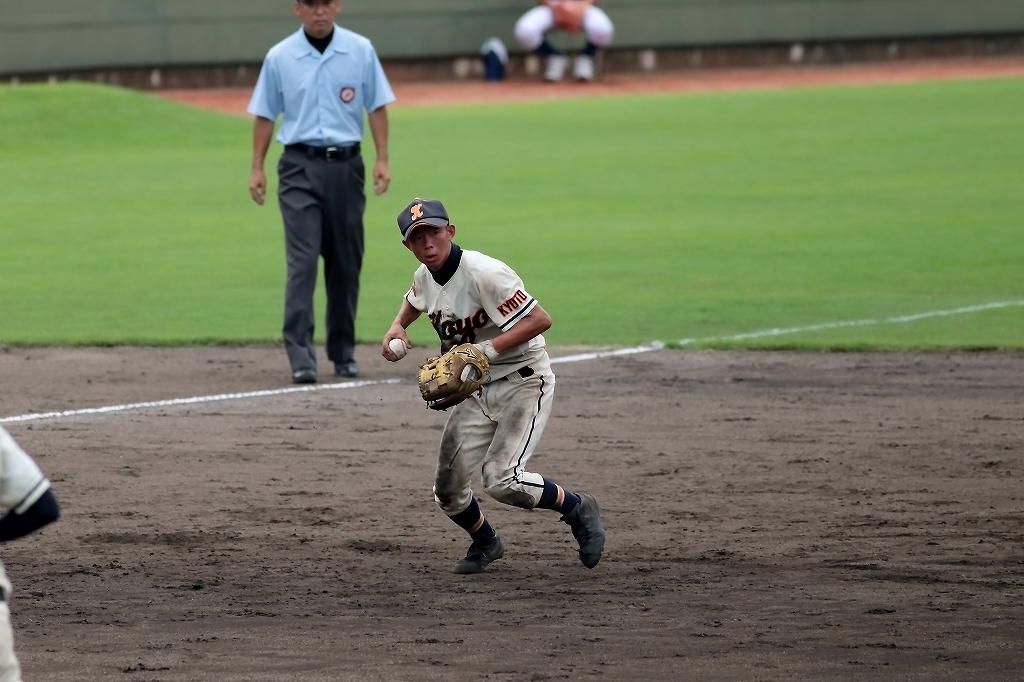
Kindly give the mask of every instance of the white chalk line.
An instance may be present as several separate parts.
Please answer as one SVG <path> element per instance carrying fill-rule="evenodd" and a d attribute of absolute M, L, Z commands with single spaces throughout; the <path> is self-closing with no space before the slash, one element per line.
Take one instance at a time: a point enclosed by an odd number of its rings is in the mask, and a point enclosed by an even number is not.
<path fill-rule="evenodd" d="M 608 351 L 591 352 L 554 358 L 550 359 L 551 364 L 575 362 L 611 357 L 629 355 L 648 352 L 665 348 L 665 344 L 661 342 L 654 342 L 648 345 Z"/>
<path fill-rule="evenodd" d="M 364 380 L 318 385 L 184 398 L 43 413 L 39 413 L 0 418 L 0 424 L 60 418 L 73 416 L 110 413 L 136 409 L 185 405 L 229 400 L 272 396 L 303 392 L 357 388 L 368 386 L 401 383 L 399 378 L 379 380 Z M 681 339 L 677 343 L 682 346 L 708 342 L 736 341 L 831 329 L 887 324 L 906 323 L 931 318 L 973 313 L 1016 306 L 1024 306 L 1024 300 L 998 302 L 884 318 L 868 318 L 857 320 L 831 322 L 785 328 L 775 328 L 752 332 L 731 335 Z M 638 354 L 659 350 L 665 347 L 664 342 L 656 341 L 650 344 L 615 350 L 591 352 L 552 358 L 551 364 L 567 363 Z"/>
<path fill-rule="evenodd" d="M 908 323 L 931 318 L 951 316 L 999 309 L 1016 306 L 1024 306 L 1024 300 L 1015 300 L 980 304 L 952 309 L 932 311 L 884 318 L 868 318 L 856 320 L 831 322 L 785 328 L 775 328 L 752 332 L 731 335 L 681 339 L 677 343 L 681 346 L 710 342 L 737 341 L 832 329 L 888 324 Z"/>
<path fill-rule="evenodd" d="M 399 378 L 380 380 L 365 380 L 287 388 L 255 391 L 143 402 L 103 407 L 30 414 L 0 418 L 0 423 L 24 422 L 45 419 L 52 419 L 72 416 L 109 413 L 137 409 L 186 405 L 239 399 L 263 397 L 305 392 L 356 388 L 368 386 L 400 383 Z"/>

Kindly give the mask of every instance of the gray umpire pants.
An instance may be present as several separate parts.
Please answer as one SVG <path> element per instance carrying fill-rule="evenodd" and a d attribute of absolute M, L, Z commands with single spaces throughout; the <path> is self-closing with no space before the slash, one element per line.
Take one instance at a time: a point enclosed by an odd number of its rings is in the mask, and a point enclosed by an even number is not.
<path fill-rule="evenodd" d="M 336 364 L 352 361 L 355 344 L 355 321 L 359 288 L 359 278 L 364 250 L 365 168 L 360 154 L 346 161 L 330 161 L 312 157 L 297 149 L 286 148 L 278 163 L 279 184 L 278 191 L 279 206 L 283 216 L 287 267 L 283 336 L 292 371 L 316 368 L 317 362 L 313 340 L 315 323 L 313 297 L 318 271 L 318 258 L 323 257 L 327 304 L 326 311 L 326 350 L 328 358 Z"/>

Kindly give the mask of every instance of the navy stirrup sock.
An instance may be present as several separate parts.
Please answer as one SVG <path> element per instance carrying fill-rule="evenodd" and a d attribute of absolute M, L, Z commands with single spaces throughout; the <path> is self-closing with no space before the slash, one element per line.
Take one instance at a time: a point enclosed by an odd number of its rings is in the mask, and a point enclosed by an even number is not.
<path fill-rule="evenodd" d="M 475 497 L 464 511 L 449 517 L 458 525 L 468 532 L 474 541 L 485 540 L 494 537 L 496 533 L 486 520 Z"/>
<path fill-rule="evenodd" d="M 571 492 L 565 490 L 556 484 L 544 478 L 544 489 L 537 507 L 557 511 L 564 515 L 570 513 L 580 502 L 580 498 Z"/>
<path fill-rule="evenodd" d="M 590 57 L 594 57 L 599 49 L 597 45 L 592 42 L 588 40 L 582 52 L 582 54 Z"/>

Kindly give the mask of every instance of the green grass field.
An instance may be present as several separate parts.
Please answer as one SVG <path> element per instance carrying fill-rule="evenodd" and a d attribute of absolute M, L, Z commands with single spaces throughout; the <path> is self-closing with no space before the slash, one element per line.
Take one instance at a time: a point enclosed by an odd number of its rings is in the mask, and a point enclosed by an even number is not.
<path fill-rule="evenodd" d="M 1024 79 L 997 79 L 933 84 L 590 99 L 514 104 L 392 110 L 392 190 L 367 202 L 367 248 L 358 326 L 359 339 L 376 343 L 389 324 L 417 263 L 401 244 L 393 216 L 414 196 L 437 196 L 447 203 L 462 247 L 481 250 L 511 264 L 555 319 L 549 343 L 628 344 L 730 335 L 770 328 L 892 316 L 1024 298 Z M 247 197 L 251 123 L 244 119 L 188 108 L 136 92 L 74 84 L 0 88 L 0 342 L 49 344 L 273 341 L 279 338 L 284 266 L 280 218 L 275 204 L 258 208 Z M 1024 305 L 907 323 L 842 328 L 742 341 L 704 341 L 695 345 L 822 348 L 1024 347 Z M 411 329 L 415 342 L 432 342 L 434 332 L 422 321 Z"/>

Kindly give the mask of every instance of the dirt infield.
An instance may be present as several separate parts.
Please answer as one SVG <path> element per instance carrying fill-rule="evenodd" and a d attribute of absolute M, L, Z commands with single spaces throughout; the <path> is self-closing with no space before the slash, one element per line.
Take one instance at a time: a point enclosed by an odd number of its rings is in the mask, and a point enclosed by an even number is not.
<path fill-rule="evenodd" d="M 4 547 L 2 556 L 17 589 L 11 604 L 26 681 L 222 682 L 249 680 L 794 680 L 1022 680 L 1020 643 L 1024 640 L 1024 410 L 1024 353 L 847 354 L 663 351 L 559 365 L 555 412 L 531 468 L 600 497 L 610 538 L 605 557 L 593 572 L 578 564 L 568 530 L 551 512 L 508 509 L 484 498 L 482 507 L 506 537 L 507 555 L 481 576 L 454 576 L 449 567 L 465 551 L 466 539 L 432 504 L 433 456 L 444 416 L 424 409 L 411 377 L 420 349 L 398 365 L 387 365 L 367 346 L 357 353 L 367 379 L 400 378 L 401 383 L 6 424 L 51 477 L 65 515 L 55 526 Z M 0 416 L 288 386 L 283 350 L 268 347 L 0 349 Z"/>
<path fill-rule="evenodd" d="M 427 106 L 443 104 L 463 104 L 560 99 L 575 97 L 608 96 L 665 92 L 695 92 L 792 88 L 828 85 L 856 85 L 917 82 L 939 80 L 1024 76 L 1024 57 L 1004 57 L 983 59 L 952 59 L 865 64 L 774 68 L 712 69 L 665 73 L 642 76 L 626 74 L 611 76 L 594 83 L 565 82 L 554 84 L 531 80 L 511 80 L 494 83 L 481 80 L 393 84 L 397 99 L 395 106 Z M 244 115 L 251 95 L 251 88 L 213 88 L 155 91 L 159 95 L 186 104 Z"/>

